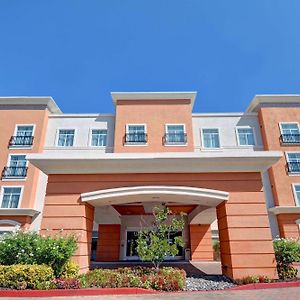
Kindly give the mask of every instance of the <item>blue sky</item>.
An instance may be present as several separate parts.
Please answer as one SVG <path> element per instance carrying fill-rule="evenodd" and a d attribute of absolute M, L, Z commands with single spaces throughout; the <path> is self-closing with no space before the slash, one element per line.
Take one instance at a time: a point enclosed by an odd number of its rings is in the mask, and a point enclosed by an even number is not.
<path fill-rule="evenodd" d="M 64 112 L 110 112 L 114 110 L 110 95 L 110 91 L 199 91 L 193 111 L 200 112 L 244 111 L 254 94 L 271 93 L 300 93 L 300 0 L 294 0 L 153 0 L 43 0 L 30 1 L 0 0 L 0 96 L 25 95 L 49 95 L 53 97 Z"/>

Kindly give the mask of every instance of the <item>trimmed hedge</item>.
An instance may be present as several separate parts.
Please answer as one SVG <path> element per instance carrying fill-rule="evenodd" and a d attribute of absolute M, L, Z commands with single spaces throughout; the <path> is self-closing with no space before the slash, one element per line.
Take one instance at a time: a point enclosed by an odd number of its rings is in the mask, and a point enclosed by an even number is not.
<path fill-rule="evenodd" d="M 105 288 L 136 287 L 166 291 L 173 291 L 184 290 L 186 281 L 186 274 L 184 270 L 170 267 L 166 267 L 162 268 L 157 271 L 155 268 L 136 267 L 134 268 L 104 269 L 96 269 L 89 272 L 81 277 L 82 286 L 90 288 L 96 287 Z"/>
<path fill-rule="evenodd" d="M 54 273 L 52 268 L 46 265 L 23 265 L 17 264 L 19 265 L 4 266 L 0 264 L 0 287 L 3 288 L 23 290 L 24 289 L 48 289 L 53 288 Z"/>

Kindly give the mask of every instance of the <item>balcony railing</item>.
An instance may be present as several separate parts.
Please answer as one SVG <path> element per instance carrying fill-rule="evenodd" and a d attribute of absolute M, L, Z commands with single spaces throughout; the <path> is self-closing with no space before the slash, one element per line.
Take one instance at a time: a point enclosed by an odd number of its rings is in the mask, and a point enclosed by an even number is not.
<path fill-rule="evenodd" d="M 176 144 L 174 145 L 181 144 L 186 144 L 187 142 L 187 134 L 185 133 L 166 133 L 164 137 L 164 144 Z"/>
<path fill-rule="evenodd" d="M 287 168 L 289 173 L 300 173 L 300 161 L 298 162 L 299 161 L 295 161 L 293 162 L 288 162 L 287 164 Z"/>
<path fill-rule="evenodd" d="M 2 178 L 22 178 L 26 177 L 27 173 L 27 171 L 28 167 L 4 167 L 3 171 L 2 172 Z"/>
<path fill-rule="evenodd" d="M 9 145 L 9 146 L 13 147 L 26 146 L 32 146 L 34 137 L 32 136 L 13 136 L 10 138 Z"/>
<path fill-rule="evenodd" d="M 133 144 L 143 144 L 147 143 L 148 138 L 146 133 L 127 133 L 124 138 L 124 142 L 128 144 L 132 143 Z"/>
<path fill-rule="evenodd" d="M 280 137 L 281 142 L 287 144 L 300 144 L 300 134 L 282 134 Z"/>

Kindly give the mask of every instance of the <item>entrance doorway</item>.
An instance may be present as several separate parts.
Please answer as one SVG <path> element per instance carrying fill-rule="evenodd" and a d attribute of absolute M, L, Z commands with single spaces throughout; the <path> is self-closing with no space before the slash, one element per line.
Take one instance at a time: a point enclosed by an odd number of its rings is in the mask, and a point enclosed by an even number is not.
<path fill-rule="evenodd" d="M 140 260 L 137 251 L 136 247 L 137 249 L 138 230 L 127 230 L 126 233 L 126 260 Z M 166 261 L 173 260 L 180 260 L 184 258 L 184 254 L 183 247 L 178 247 L 178 253 L 175 257 L 171 256 L 167 256 L 165 259 Z M 169 243 L 173 245 L 175 237 L 183 236 L 183 232 L 181 231 L 177 231 L 179 232 L 169 232 L 168 237 Z"/>

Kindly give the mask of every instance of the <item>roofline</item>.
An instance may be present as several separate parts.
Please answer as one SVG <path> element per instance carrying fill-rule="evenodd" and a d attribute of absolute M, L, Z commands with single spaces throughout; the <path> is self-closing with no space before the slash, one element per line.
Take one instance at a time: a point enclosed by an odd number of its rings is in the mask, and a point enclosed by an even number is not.
<path fill-rule="evenodd" d="M 191 102 L 192 107 L 193 107 L 197 93 L 196 91 L 184 91 L 180 92 L 111 92 L 111 96 L 113 100 L 114 105 L 116 105 L 117 100 L 174 100 L 189 99 Z"/>
<path fill-rule="evenodd" d="M 27 96 L 13 96 L 9 97 L 0 97 L 0 105 L 46 105 L 50 113 L 61 114 L 62 112 L 54 100 L 51 96 L 43 96 L 39 97 L 39 96 L 35 97 Z"/>
<path fill-rule="evenodd" d="M 256 112 L 261 105 L 266 104 L 300 104 L 300 94 L 259 94 L 261 95 L 256 95 L 254 96 L 246 110 L 246 113 L 255 112 Z"/>
<path fill-rule="evenodd" d="M 243 117 L 241 116 L 249 117 L 253 117 L 257 116 L 257 113 L 255 112 L 246 113 L 244 112 L 227 112 L 229 113 L 223 112 L 225 113 L 220 112 L 218 113 L 192 113 L 192 117 L 215 117 L 213 116 L 220 117 Z"/>

